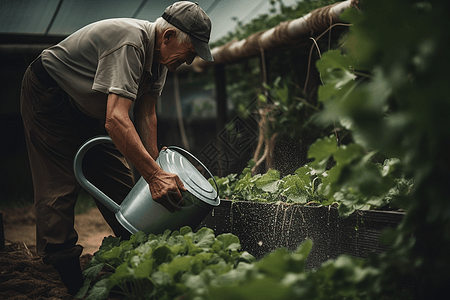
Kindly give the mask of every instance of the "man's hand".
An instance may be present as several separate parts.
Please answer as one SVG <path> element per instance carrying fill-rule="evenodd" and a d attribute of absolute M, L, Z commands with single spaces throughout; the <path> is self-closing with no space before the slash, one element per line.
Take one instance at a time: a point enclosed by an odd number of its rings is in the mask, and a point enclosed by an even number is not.
<path fill-rule="evenodd" d="M 181 210 L 181 206 L 185 205 L 184 199 L 180 193 L 187 191 L 183 184 L 179 178 L 176 174 L 169 173 L 164 171 L 165 170 L 159 169 L 148 181 L 150 190 L 153 200 L 164 206 L 168 210 L 171 212 L 175 212 L 175 210 Z"/>
<path fill-rule="evenodd" d="M 129 118 L 128 113 L 132 103 L 132 100 L 113 94 L 109 94 L 107 104 L 107 111 L 105 127 L 117 148 L 126 157 L 130 160 L 149 184 L 153 200 L 161 204 L 172 213 L 176 210 L 181 210 L 180 205 L 184 206 L 184 200 L 180 194 L 186 190 L 177 175 L 168 173 L 163 171 L 146 149 L 141 141 L 139 136 L 133 124 Z"/>

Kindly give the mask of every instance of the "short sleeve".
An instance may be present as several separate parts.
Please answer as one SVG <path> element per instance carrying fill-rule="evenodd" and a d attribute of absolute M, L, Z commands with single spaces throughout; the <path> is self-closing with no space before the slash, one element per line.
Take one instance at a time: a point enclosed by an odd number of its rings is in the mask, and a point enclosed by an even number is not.
<path fill-rule="evenodd" d="M 144 64 L 144 56 L 140 49 L 132 45 L 127 44 L 99 58 L 99 60 L 93 84 L 92 89 L 107 94 L 112 93 L 134 100 L 136 99 L 139 83 L 139 79 L 143 72 Z"/>

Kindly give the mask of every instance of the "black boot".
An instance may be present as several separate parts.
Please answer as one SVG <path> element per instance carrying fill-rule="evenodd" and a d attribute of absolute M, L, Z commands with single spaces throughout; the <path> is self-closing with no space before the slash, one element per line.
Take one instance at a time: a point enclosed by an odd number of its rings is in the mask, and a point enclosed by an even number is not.
<path fill-rule="evenodd" d="M 73 257 L 53 265 L 59 274 L 62 281 L 68 290 L 68 293 L 73 296 L 77 294 L 79 290 L 83 285 L 84 281 L 82 274 L 79 257 Z"/>

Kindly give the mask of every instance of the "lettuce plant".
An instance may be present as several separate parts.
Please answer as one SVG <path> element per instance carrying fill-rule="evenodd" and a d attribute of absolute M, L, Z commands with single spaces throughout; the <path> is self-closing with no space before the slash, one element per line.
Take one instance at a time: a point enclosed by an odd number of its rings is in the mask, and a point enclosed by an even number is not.
<path fill-rule="evenodd" d="M 171 232 L 167 229 L 164 234 L 156 235 L 152 234 L 148 236 L 142 232 L 134 233 L 129 240 L 123 241 L 111 236 L 104 239 L 100 248 L 94 255 L 83 271 L 86 281 L 76 297 L 83 298 L 88 294 L 86 300 L 97 300 L 106 299 L 111 292 L 128 299 L 176 299 L 180 297 L 186 298 L 204 298 L 208 296 L 208 287 L 232 282 L 238 279 L 242 272 L 248 268 L 255 259 L 247 252 L 240 252 L 240 243 L 237 237 L 228 233 L 215 237 L 214 232 L 208 228 L 202 228 L 194 233 L 190 227 L 184 227 L 177 231 Z"/>

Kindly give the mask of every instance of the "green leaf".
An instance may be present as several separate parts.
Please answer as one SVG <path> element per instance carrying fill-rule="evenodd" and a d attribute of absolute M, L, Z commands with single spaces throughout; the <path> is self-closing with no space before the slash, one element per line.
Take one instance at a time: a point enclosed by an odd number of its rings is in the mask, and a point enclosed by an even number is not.
<path fill-rule="evenodd" d="M 103 252 L 102 258 L 116 264 L 120 264 L 122 261 L 122 256 L 124 249 L 120 246 L 116 247 L 115 247 L 108 251 L 104 253 Z"/>
<path fill-rule="evenodd" d="M 400 177 L 402 174 L 402 165 L 400 160 L 396 158 L 392 158 L 390 159 L 386 159 L 384 162 L 382 172 L 382 176 L 384 177 L 392 174 L 393 175 L 397 177 Z"/>
<path fill-rule="evenodd" d="M 359 145 L 355 144 L 352 144 L 348 145 L 343 145 L 337 148 L 333 155 L 334 159 L 335 159 L 336 163 L 340 164 L 345 165 L 350 163 L 356 159 L 361 158 L 363 154 L 363 148 Z"/>
<path fill-rule="evenodd" d="M 308 175 L 301 174 L 301 177 L 297 175 L 289 175 L 285 176 L 282 180 L 281 188 L 282 190 L 281 194 L 287 198 L 288 202 L 301 203 L 307 203 L 308 197 L 306 190 L 306 186 L 310 185 L 311 183 L 310 179 Z"/>
<path fill-rule="evenodd" d="M 178 256 L 180 257 L 175 257 L 171 262 L 164 264 L 159 267 L 159 270 L 168 274 L 173 278 L 180 272 L 186 272 L 191 269 L 191 265 L 193 258 L 192 256 Z"/>
<path fill-rule="evenodd" d="M 93 278 L 97 275 L 98 275 L 101 270 L 102 270 L 105 265 L 105 263 L 97 263 L 99 264 L 94 264 L 87 268 L 83 271 L 83 275 L 87 278 Z M 93 259 L 94 261 L 94 258 Z"/>
<path fill-rule="evenodd" d="M 108 288 L 112 288 L 114 286 L 126 281 L 127 279 L 131 279 L 134 275 L 134 270 L 127 265 L 127 263 L 122 264 L 116 268 L 115 272 L 109 277 Z"/>
<path fill-rule="evenodd" d="M 88 298 L 87 296 L 86 300 L 102 300 L 107 299 L 107 297 L 109 293 L 109 289 L 107 288 L 109 279 L 105 278 L 97 282 L 89 291 Z"/>
<path fill-rule="evenodd" d="M 281 279 L 290 268 L 290 267 L 287 263 L 286 257 L 289 256 L 288 250 L 284 248 L 280 248 L 272 252 L 267 255 L 263 259 L 256 263 L 257 267 L 262 273 L 274 278 Z"/>
<path fill-rule="evenodd" d="M 267 173 L 258 178 L 255 182 L 256 186 L 266 192 L 270 192 L 274 193 L 277 191 L 279 183 L 280 183 L 279 178 L 280 180 L 280 172 L 276 170 L 273 169 L 269 169 Z"/>
<path fill-rule="evenodd" d="M 241 300 L 253 299 L 255 300 L 260 299 L 271 300 L 290 299 L 294 299 L 291 291 L 289 287 L 281 286 L 277 281 L 270 278 L 260 278 L 262 279 L 249 281 L 244 284 L 240 286 L 233 286 L 233 288 L 228 287 L 228 286 L 213 288 L 210 290 L 211 299 L 218 300 L 230 300 L 228 299 Z"/>
<path fill-rule="evenodd" d="M 87 293 L 90 287 L 91 282 L 92 280 L 88 278 L 87 277 L 84 281 L 83 285 L 80 290 L 79 290 L 75 296 L 75 298 L 84 298 L 84 297 Z"/>
<path fill-rule="evenodd" d="M 308 151 L 308 158 L 314 158 L 318 161 L 324 160 L 324 159 L 328 158 L 335 153 L 338 148 L 336 138 L 333 134 L 332 136 L 323 138 L 324 139 L 318 139 L 315 143 L 311 145 Z"/>
<path fill-rule="evenodd" d="M 341 95 L 347 92 L 349 88 L 349 83 L 353 84 L 356 76 L 350 72 L 350 64 L 347 57 L 341 55 L 340 50 L 332 50 L 324 53 L 319 61 L 317 61 L 316 65 L 320 73 L 320 76 L 324 85 L 319 87 L 319 99 L 322 101 L 329 101 L 339 95 Z"/>
<path fill-rule="evenodd" d="M 260 188 L 265 192 L 276 193 L 278 191 L 278 187 L 279 187 L 281 181 L 279 180 L 262 185 L 260 183 L 259 185 L 257 184 L 259 188 Z"/>
<path fill-rule="evenodd" d="M 111 236 L 107 236 L 109 237 L 104 238 L 98 252 L 101 253 L 107 251 L 108 251 L 114 247 L 119 246 L 120 242 L 120 238 L 115 237 Z"/>
<path fill-rule="evenodd" d="M 214 231 L 211 229 L 206 227 L 202 227 L 198 232 L 194 234 L 194 236 L 193 240 L 199 248 L 210 249 L 213 244 L 215 240 L 215 238 Z"/>
<path fill-rule="evenodd" d="M 169 286 L 173 285 L 173 280 L 171 276 L 168 273 L 160 271 L 156 271 L 151 275 L 151 279 L 159 286 Z"/>
<path fill-rule="evenodd" d="M 266 103 L 267 102 L 267 98 L 262 94 L 259 94 L 258 97 L 259 101 L 263 102 L 261 103 Z"/>
<path fill-rule="evenodd" d="M 225 233 L 218 236 L 217 235 L 217 240 L 219 240 L 223 245 L 223 249 L 226 250 L 236 251 L 240 249 L 241 247 L 240 242 L 238 237 L 230 233 Z"/>
<path fill-rule="evenodd" d="M 332 137 L 327 137 L 322 139 L 318 139 L 315 143 L 311 145 L 308 151 L 308 158 L 315 158 L 315 160 L 309 165 L 313 168 L 319 173 L 323 173 L 325 170 L 329 159 L 338 149 L 337 145 L 337 141 L 335 136 L 330 136 Z"/>
<path fill-rule="evenodd" d="M 130 242 L 134 245 L 138 245 L 143 243 L 147 241 L 148 239 L 147 235 L 144 232 L 140 231 L 139 232 L 132 234 L 130 238 Z"/>
<path fill-rule="evenodd" d="M 192 230 L 189 226 L 185 226 L 180 229 L 180 234 L 184 236 L 185 235 L 192 232 Z"/>
<path fill-rule="evenodd" d="M 158 246 L 153 252 L 153 256 L 155 260 L 158 265 L 163 263 L 171 261 L 173 259 L 174 255 L 170 248 L 169 247 L 165 245 L 160 245 L 162 246 Z"/>
<path fill-rule="evenodd" d="M 138 264 L 135 268 L 134 274 L 138 279 L 143 278 L 149 278 L 152 272 L 154 259 L 147 259 Z"/>

